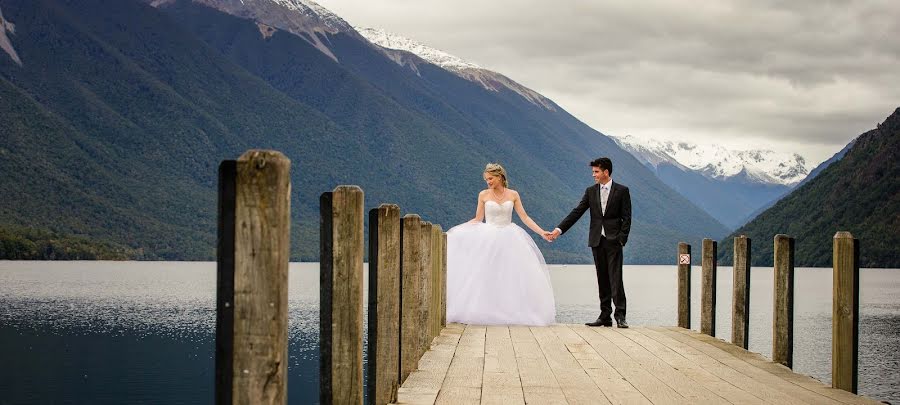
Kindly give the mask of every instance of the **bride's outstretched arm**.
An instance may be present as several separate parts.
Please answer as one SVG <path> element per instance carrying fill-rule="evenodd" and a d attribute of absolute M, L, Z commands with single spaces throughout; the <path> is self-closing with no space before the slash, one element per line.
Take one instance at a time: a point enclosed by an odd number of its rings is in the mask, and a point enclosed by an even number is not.
<path fill-rule="evenodd" d="M 514 205 L 517 213 L 521 221 L 533 231 L 538 234 L 543 236 L 545 232 L 541 227 L 537 225 L 535 221 L 530 218 L 527 214 L 522 203 L 521 198 L 517 192 L 515 192 L 515 200 Z"/>
<path fill-rule="evenodd" d="M 473 223 L 482 222 L 484 218 L 484 201 L 482 197 L 484 191 L 479 193 L 477 206 L 476 213 L 475 217 L 468 222 Z"/>

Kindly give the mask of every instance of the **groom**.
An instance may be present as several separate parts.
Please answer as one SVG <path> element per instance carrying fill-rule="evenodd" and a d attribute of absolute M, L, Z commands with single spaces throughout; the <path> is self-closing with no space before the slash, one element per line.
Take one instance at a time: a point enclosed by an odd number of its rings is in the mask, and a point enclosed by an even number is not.
<path fill-rule="evenodd" d="M 589 326 L 612 326 L 611 316 L 614 317 L 619 328 L 629 328 L 626 319 L 626 299 L 622 277 L 623 249 L 627 241 L 631 226 L 631 202 L 629 188 L 612 181 L 611 176 L 613 169 L 611 159 L 602 157 L 590 162 L 592 174 L 596 184 L 587 188 L 580 202 L 562 222 L 547 237 L 552 241 L 564 233 L 590 208 L 589 246 L 592 250 L 598 283 L 601 312 L 598 318 L 593 322 L 585 323 Z M 615 313 L 613 314 L 611 302 L 615 304 Z"/>

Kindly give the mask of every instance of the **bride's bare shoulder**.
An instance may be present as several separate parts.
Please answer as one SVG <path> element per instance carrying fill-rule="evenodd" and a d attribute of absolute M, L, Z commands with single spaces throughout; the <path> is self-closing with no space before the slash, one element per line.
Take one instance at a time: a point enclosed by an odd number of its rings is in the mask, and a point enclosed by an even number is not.
<path fill-rule="evenodd" d="M 514 199 L 516 199 L 520 198 L 520 197 L 519 193 L 516 190 L 510 189 L 507 190 L 510 192 Z"/>

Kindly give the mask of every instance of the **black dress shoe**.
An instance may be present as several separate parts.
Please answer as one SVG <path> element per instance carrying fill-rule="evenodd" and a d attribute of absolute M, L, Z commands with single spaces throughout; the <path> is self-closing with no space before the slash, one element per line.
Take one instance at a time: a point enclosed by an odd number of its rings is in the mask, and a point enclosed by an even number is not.
<path fill-rule="evenodd" d="M 597 327 L 601 326 L 606 327 L 610 327 L 612 326 L 612 322 L 613 321 L 609 320 L 604 321 L 599 318 L 593 322 L 585 323 L 585 325 L 593 327 Z"/>
<path fill-rule="evenodd" d="M 620 328 L 629 328 L 628 324 L 627 323 L 624 319 L 620 320 L 617 320 L 617 327 Z"/>

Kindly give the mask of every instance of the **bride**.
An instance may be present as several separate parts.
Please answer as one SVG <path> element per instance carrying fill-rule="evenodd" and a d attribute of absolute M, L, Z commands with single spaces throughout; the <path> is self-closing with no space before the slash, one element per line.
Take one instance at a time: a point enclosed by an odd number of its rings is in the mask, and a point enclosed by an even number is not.
<path fill-rule="evenodd" d="M 533 231 L 545 237 L 546 233 L 526 213 L 518 192 L 509 188 L 505 169 L 499 164 L 491 163 L 486 166 L 483 176 L 488 188 L 479 193 L 475 219 L 448 230 L 447 297 L 447 321 L 469 324 L 488 325 L 523 325 L 544 326 L 555 322 L 555 302 L 548 269 L 540 251 L 530 236 L 522 228 L 511 222 L 513 209 L 515 209 L 521 221 Z"/>

